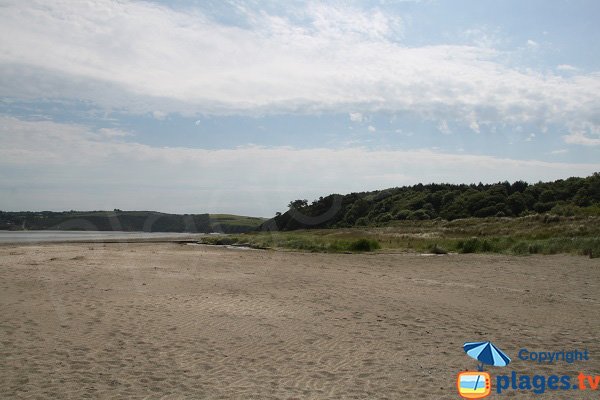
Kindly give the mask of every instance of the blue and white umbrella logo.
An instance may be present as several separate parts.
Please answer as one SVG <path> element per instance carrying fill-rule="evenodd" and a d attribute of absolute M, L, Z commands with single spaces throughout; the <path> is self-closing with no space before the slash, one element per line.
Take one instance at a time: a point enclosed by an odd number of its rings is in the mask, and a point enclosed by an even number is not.
<path fill-rule="evenodd" d="M 485 364 L 493 366 L 505 366 L 509 364 L 511 360 L 507 355 L 490 342 L 486 341 L 487 342 L 468 342 L 463 345 L 464 351 L 471 357 L 481 362 L 480 366 L 478 368 L 481 372 L 483 369 L 483 365 Z"/>

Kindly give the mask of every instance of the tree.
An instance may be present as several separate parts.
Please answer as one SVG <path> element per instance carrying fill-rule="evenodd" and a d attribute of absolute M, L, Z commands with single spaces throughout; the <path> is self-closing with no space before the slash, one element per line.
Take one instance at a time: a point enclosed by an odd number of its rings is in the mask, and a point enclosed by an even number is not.
<path fill-rule="evenodd" d="M 308 200 L 304 199 L 300 199 L 292 201 L 288 204 L 288 208 L 301 209 L 307 206 L 308 206 Z"/>
<path fill-rule="evenodd" d="M 509 196 L 507 200 L 507 204 L 510 209 L 515 216 L 517 216 L 527 209 L 527 205 L 524 198 L 523 194 L 520 192 L 515 192 Z"/>
<path fill-rule="evenodd" d="M 335 214 L 321 223 L 310 228 L 346 227 L 361 224 L 383 223 L 391 218 L 396 220 L 433 218 L 440 217 L 448 220 L 477 217 L 510 216 L 519 216 L 534 212 L 545 213 L 558 206 L 555 210 L 565 214 L 581 213 L 590 214 L 600 213 L 600 173 L 595 174 L 586 178 L 571 177 L 567 179 L 529 184 L 523 181 L 517 181 L 512 184 L 506 181 L 493 184 L 421 184 L 370 192 L 353 193 L 346 195 L 331 195 L 319 198 L 310 204 L 305 200 L 296 200 L 290 203 L 290 208 L 300 209 L 302 214 L 308 216 L 319 216 L 329 211 L 336 203 Z M 282 229 L 307 228 L 293 219 L 293 213 L 288 212 L 277 216 L 277 225 Z M 340 200 L 338 205 L 333 199 Z"/>
<path fill-rule="evenodd" d="M 524 192 L 527 187 L 529 186 L 528 183 L 521 180 L 514 182 L 511 186 L 510 192 L 513 193 L 520 192 L 520 193 Z"/>

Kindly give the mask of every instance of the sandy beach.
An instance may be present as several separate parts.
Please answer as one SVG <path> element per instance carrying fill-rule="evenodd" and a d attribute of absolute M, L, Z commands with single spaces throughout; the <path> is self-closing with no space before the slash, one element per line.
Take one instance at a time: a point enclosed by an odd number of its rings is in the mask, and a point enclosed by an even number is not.
<path fill-rule="evenodd" d="M 150 399 L 457 399 L 455 381 L 458 371 L 476 369 L 478 363 L 463 353 L 463 342 L 491 340 L 514 359 L 508 368 L 491 367 L 486 370 L 493 375 L 498 373 L 577 375 L 580 371 L 600 375 L 600 259 L 559 255 L 518 257 L 495 255 L 343 254 L 319 254 L 237 249 L 172 243 L 50 244 L 0 247 L 0 397 L 30 399 L 134 398 Z M 571 364 L 563 362 L 547 365 L 517 359 L 520 348 L 538 351 L 589 350 L 590 360 Z M 549 391 L 540 396 L 519 390 L 491 397 L 592 399 L 598 393 Z"/>

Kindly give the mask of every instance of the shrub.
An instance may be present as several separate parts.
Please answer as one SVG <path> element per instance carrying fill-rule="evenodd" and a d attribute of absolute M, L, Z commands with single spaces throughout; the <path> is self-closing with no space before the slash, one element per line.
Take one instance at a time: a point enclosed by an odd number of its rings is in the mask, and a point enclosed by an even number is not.
<path fill-rule="evenodd" d="M 232 245 L 237 243 L 238 242 L 238 238 L 234 237 L 219 237 L 212 240 L 212 244 L 210 240 L 209 242 L 210 244 L 219 245 Z"/>
<path fill-rule="evenodd" d="M 512 253 L 513 253 L 517 255 L 524 255 L 529 253 L 529 246 L 526 242 L 520 241 L 513 245 L 511 249 Z"/>
<path fill-rule="evenodd" d="M 339 241 L 335 241 L 331 243 L 330 243 L 327 249 L 328 251 L 333 252 L 339 252 L 345 250 L 345 246 L 341 243 Z"/>
<path fill-rule="evenodd" d="M 399 211 L 398 211 L 395 216 L 396 219 L 399 220 L 405 220 L 410 216 L 411 212 L 410 210 L 404 209 Z"/>
<path fill-rule="evenodd" d="M 364 239 L 359 239 L 351 242 L 349 246 L 349 250 L 354 251 L 362 252 L 367 251 L 371 251 L 379 249 L 381 247 L 378 241 L 372 239 L 368 239 L 362 238 Z"/>
<path fill-rule="evenodd" d="M 590 257 L 588 258 L 595 258 L 600 256 L 600 253 L 596 252 L 595 254 L 593 250 L 593 249 L 589 247 L 587 247 L 582 250 L 582 254 L 588 256 Z"/>
<path fill-rule="evenodd" d="M 553 215 L 545 214 L 543 219 L 544 223 L 555 223 L 560 222 L 560 217 L 557 215 Z"/>
<path fill-rule="evenodd" d="M 591 258 L 595 258 L 600 257 L 600 238 L 594 238 L 592 239 L 583 239 L 579 240 L 577 244 L 580 249 L 580 253 L 587 256 Z"/>
<path fill-rule="evenodd" d="M 478 251 L 480 247 L 480 242 L 478 238 L 471 238 L 464 241 L 459 241 L 458 245 L 457 246 L 461 253 L 474 253 Z"/>
<path fill-rule="evenodd" d="M 480 251 L 485 252 L 491 252 L 494 250 L 493 246 L 491 242 L 487 240 L 483 240 L 481 243 L 480 247 Z"/>
<path fill-rule="evenodd" d="M 550 211 L 551 213 L 555 215 L 568 216 L 573 216 L 579 213 L 580 212 L 580 208 L 576 206 L 569 204 L 565 205 L 557 205 L 553 207 Z"/>
<path fill-rule="evenodd" d="M 464 253 L 489 252 L 493 252 L 498 250 L 494 244 L 487 240 L 481 240 L 478 238 L 471 238 L 464 241 L 458 241 L 457 246 L 459 252 Z"/>
<path fill-rule="evenodd" d="M 494 206 L 490 206 L 482 208 L 476 211 L 475 210 L 474 216 L 479 218 L 492 216 L 496 214 L 497 212 L 497 208 L 494 204 Z"/>
<path fill-rule="evenodd" d="M 555 203 L 553 202 L 536 202 L 533 207 L 536 212 L 541 213 L 547 212 L 551 210 L 555 205 Z"/>
<path fill-rule="evenodd" d="M 414 220 L 426 220 L 430 219 L 430 217 L 425 210 L 421 209 L 411 212 L 407 219 Z"/>
<path fill-rule="evenodd" d="M 543 247 L 541 244 L 537 243 L 533 243 L 528 246 L 528 252 L 531 254 L 535 254 L 542 253 L 543 251 Z"/>
<path fill-rule="evenodd" d="M 433 254 L 445 254 L 449 253 L 445 249 L 441 247 L 436 244 L 434 244 L 428 248 L 429 252 Z"/>
<path fill-rule="evenodd" d="M 392 215 L 389 213 L 383 213 L 377 218 L 378 222 L 387 222 L 393 219 Z"/>
<path fill-rule="evenodd" d="M 365 226 L 367 225 L 369 221 L 367 217 L 361 217 L 357 219 L 355 223 L 358 226 Z"/>

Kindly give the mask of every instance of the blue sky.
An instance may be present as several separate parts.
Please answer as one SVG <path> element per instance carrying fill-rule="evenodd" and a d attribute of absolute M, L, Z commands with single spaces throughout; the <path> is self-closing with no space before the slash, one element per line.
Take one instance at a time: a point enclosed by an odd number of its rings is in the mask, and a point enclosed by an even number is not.
<path fill-rule="evenodd" d="M 270 216 L 295 198 L 313 199 L 333 192 L 363 191 L 424 182 L 488 182 L 523 179 L 533 181 L 588 175 L 600 169 L 600 29 L 596 23 L 600 5 L 597 1 L 382 1 L 310 2 L 241 1 L 120 1 L 96 0 L 85 3 L 5 0 L 0 8 L 0 186 L 0 209 L 149 209 L 174 212 L 226 212 Z"/>

